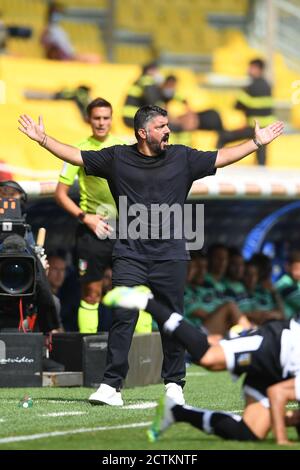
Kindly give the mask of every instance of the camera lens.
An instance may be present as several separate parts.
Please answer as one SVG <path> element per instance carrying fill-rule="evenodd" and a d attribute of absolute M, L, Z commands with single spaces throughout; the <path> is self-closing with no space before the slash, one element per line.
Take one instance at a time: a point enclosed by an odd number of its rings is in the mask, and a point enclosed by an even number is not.
<path fill-rule="evenodd" d="M 24 293 L 32 285 L 34 273 L 32 264 L 29 259 L 24 258 L 22 259 L 13 258 L 11 259 L 5 259 L 1 261 L 0 268 L 0 286 L 3 291 L 9 294 L 15 295 Z"/>

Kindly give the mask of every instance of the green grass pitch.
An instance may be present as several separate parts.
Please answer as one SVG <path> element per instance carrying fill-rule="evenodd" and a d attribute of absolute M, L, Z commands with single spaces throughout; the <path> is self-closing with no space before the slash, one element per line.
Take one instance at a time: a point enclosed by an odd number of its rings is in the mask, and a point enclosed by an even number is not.
<path fill-rule="evenodd" d="M 200 432 L 188 425 L 182 423 L 171 426 L 158 442 L 152 444 L 147 441 L 146 435 L 147 423 L 151 422 L 154 412 L 153 403 L 163 394 L 163 384 L 123 390 L 125 404 L 123 408 L 92 406 L 86 401 L 92 389 L 82 388 L 62 388 L 0 389 L 0 450 L 37 449 L 51 450 L 55 449 L 76 450 L 151 450 L 155 451 L 166 450 L 247 450 L 278 449 L 271 434 L 264 443 L 241 443 L 234 441 L 228 441 Z M 187 403 L 195 406 L 237 412 L 241 412 L 243 403 L 240 392 L 240 384 L 233 384 L 228 373 L 210 373 L 196 366 L 188 367 L 187 381 L 185 389 L 185 395 Z M 18 407 L 19 401 L 27 394 L 33 398 L 33 407 L 26 409 Z M 296 431 L 292 428 L 289 432 L 289 437 L 296 440 Z M 300 450 L 300 441 L 287 448 Z"/>

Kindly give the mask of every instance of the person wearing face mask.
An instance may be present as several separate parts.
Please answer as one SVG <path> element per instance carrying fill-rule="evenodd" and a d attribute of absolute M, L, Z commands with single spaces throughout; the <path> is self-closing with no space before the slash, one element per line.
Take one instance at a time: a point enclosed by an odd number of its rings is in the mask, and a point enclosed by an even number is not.
<path fill-rule="evenodd" d="M 97 54 L 87 53 L 82 53 L 80 54 L 76 53 L 75 49 L 67 33 L 59 23 L 64 17 L 64 8 L 58 3 L 51 1 L 49 5 L 47 26 L 42 33 L 40 41 L 44 48 L 46 58 L 52 60 L 60 60 L 71 61 L 75 60 L 84 62 L 97 63 L 101 61 Z"/>
<path fill-rule="evenodd" d="M 167 109 L 171 101 L 179 102 L 185 106 L 185 112 L 182 114 L 176 117 L 169 113 L 169 120 L 170 128 L 173 132 L 177 132 L 199 130 L 214 130 L 219 132 L 223 131 L 223 124 L 220 116 L 218 112 L 212 109 L 194 112 L 190 107 L 188 102 L 182 95 L 177 92 L 177 85 L 178 81 L 175 75 L 168 75 L 160 86 L 160 96 L 158 104 Z"/>
<path fill-rule="evenodd" d="M 133 129 L 134 127 L 134 117 L 139 108 L 146 105 L 153 105 L 161 101 L 161 90 L 160 86 L 163 81 L 163 78 L 160 73 L 156 62 L 152 62 L 147 64 L 143 67 L 142 72 L 138 79 L 130 86 L 125 101 L 122 112 L 123 121 L 125 125 Z"/>
<path fill-rule="evenodd" d="M 63 18 L 63 10 L 61 6 L 55 3 L 50 3 L 49 7 L 48 16 L 48 23 L 45 29 L 42 34 L 41 39 L 41 44 L 44 46 L 46 58 L 53 60 L 73 60 L 75 56 L 75 51 L 69 37 L 62 27 L 59 25 L 59 21 Z"/>

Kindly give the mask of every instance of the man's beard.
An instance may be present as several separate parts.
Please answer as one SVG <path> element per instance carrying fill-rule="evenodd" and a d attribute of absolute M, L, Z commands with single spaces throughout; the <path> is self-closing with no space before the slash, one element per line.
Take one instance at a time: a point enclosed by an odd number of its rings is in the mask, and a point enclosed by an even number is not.
<path fill-rule="evenodd" d="M 161 146 L 162 142 L 168 143 L 168 139 L 167 141 L 164 137 L 160 142 L 154 142 L 152 141 L 150 136 L 147 133 L 147 136 L 146 141 L 148 146 L 151 150 L 154 153 L 158 154 L 162 152 L 163 150 Z"/>

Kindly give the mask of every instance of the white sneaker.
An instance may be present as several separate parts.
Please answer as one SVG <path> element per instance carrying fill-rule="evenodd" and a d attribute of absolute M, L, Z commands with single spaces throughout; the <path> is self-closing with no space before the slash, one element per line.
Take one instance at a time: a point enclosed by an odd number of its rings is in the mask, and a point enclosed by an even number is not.
<path fill-rule="evenodd" d="M 172 408 L 177 404 L 173 400 L 169 398 L 165 395 L 159 400 L 154 419 L 151 426 L 147 431 L 148 438 L 150 442 L 155 442 L 161 434 L 173 424 L 175 420 L 172 412 Z"/>
<path fill-rule="evenodd" d="M 183 393 L 183 390 L 181 386 L 175 383 L 169 383 L 165 385 L 166 395 L 169 398 L 179 405 L 185 405 L 185 401 Z"/>
<path fill-rule="evenodd" d="M 92 404 L 97 405 L 102 405 L 119 406 L 123 406 L 123 402 L 121 394 L 121 392 L 116 392 L 118 391 L 114 388 L 106 384 L 101 384 L 97 391 L 91 394 L 89 398 L 89 402 Z"/>

